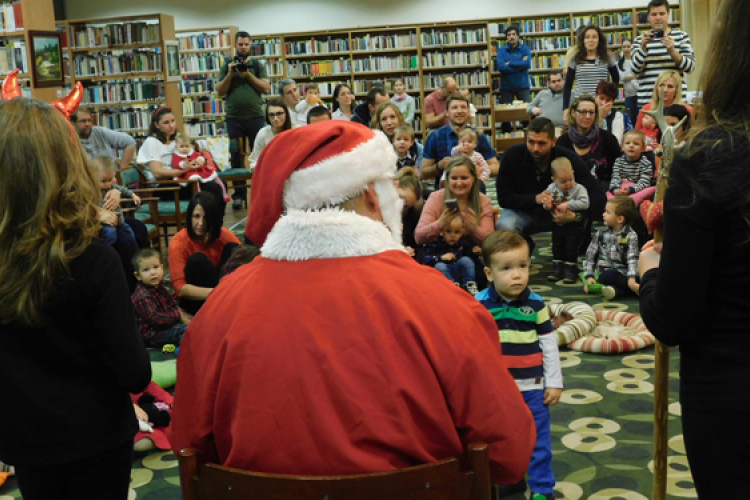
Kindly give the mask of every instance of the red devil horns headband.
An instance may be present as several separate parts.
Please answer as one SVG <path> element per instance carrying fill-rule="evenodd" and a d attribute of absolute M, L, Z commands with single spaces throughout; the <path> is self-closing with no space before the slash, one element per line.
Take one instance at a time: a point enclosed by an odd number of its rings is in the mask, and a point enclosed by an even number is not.
<path fill-rule="evenodd" d="M 68 119 L 77 108 L 83 96 L 83 87 L 81 82 L 77 82 L 71 91 L 67 96 L 52 102 L 51 105 L 57 109 Z M 9 100 L 17 97 L 21 97 L 21 91 L 18 82 L 19 69 L 15 69 L 8 74 L 2 84 L 1 94 L 3 100 Z"/>

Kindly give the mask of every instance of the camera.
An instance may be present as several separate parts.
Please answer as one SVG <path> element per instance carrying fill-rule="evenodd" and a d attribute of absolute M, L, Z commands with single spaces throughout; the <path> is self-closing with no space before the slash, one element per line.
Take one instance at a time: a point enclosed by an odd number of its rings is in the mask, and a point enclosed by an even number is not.
<path fill-rule="evenodd" d="M 658 39 L 659 38 L 663 38 L 664 36 L 664 30 L 652 30 L 652 32 L 651 32 L 653 37 Z"/>
<path fill-rule="evenodd" d="M 245 72 L 248 70 L 248 66 L 245 61 L 247 59 L 243 57 L 238 55 L 239 56 L 235 56 L 234 61 L 238 64 L 234 67 L 235 71 L 241 72 Z"/>

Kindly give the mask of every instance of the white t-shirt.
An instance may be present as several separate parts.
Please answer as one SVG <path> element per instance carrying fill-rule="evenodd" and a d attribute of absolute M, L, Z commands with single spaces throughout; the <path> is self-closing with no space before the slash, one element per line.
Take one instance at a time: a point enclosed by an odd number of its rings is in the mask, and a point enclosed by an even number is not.
<path fill-rule="evenodd" d="M 160 140 L 155 137 L 148 137 L 141 146 L 136 159 L 137 163 L 143 166 L 144 173 L 149 180 L 156 180 L 148 165 L 151 161 L 158 161 L 162 163 L 162 168 L 171 169 L 172 160 L 175 150 L 175 140 L 168 144 L 163 144 Z"/>
<path fill-rule="evenodd" d="M 351 117 L 344 114 L 342 110 L 340 108 L 338 109 L 332 113 L 332 119 L 335 120 L 344 120 L 348 121 L 351 120 Z"/>

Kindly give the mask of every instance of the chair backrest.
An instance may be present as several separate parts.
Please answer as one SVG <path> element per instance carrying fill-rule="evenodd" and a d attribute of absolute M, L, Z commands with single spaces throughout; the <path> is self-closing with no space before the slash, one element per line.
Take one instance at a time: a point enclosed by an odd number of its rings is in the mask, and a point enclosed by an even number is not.
<path fill-rule="evenodd" d="M 117 171 L 117 175 L 119 178 L 119 183 L 124 186 L 129 186 L 140 183 L 140 176 L 138 170 L 132 167 L 128 167 Z"/>
<path fill-rule="evenodd" d="M 489 500 L 491 491 L 487 445 L 483 443 L 472 443 L 467 450 L 468 470 L 461 470 L 458 458 L 451 458 L 428 464 L 387 472 L 337 476 L 299 476 L 259 473 L 230 468 L 214 464 L 199 465 L 199 458 L 195 449 L 183 449 L 178 453 L 183 500 L 227 500 L 231 499 L 260 500 Z"/>

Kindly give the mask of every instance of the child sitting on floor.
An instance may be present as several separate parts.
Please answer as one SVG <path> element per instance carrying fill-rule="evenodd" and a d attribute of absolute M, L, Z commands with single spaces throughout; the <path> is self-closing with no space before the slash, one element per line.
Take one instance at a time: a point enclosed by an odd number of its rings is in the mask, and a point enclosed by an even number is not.
<path fill-rule="evenodd" d="M 423 263 L 434 267 L 458 286 L 462 286 L 470 293 L 475 296 L 478 291 L 476 280 L 476 271 L 475 264 L 470 255 L 471 249 L 467 238 L 463 238 L 463 226 L 461 218 L 456 216 L 447 225 L 437 240 L 424 246 L 423 257 Z"/>
<path fill-rule="evenodd" d="M 147 347 L 161 347 L 166 344 L 179 345 L 190 321 L 189 316 L 178 308 L 172 296 L 163 283 L 164 270 L 160 253 L 154 249 L 148 248 L 139 251 L 133 258 L 133 266 L 138 284 L 131 297 L 137 325 Z"/>
<path fill-rule="evenodd" d="M 572 166 L 569 159 L 563 156 L 559 156 L 551 162 L 552 182 L 546 190 L 550 195 L 550 200 L 545 204 L 545 208 L 558 214 L 564 214 L 569 210 L 580 214 L 589 209 L 589 198 L 587 189 L 582 185 L 576 183 Z M 554 224 L 552 231 L 553 263 L 553 271 L 547 278 L 551 281 L 558 281 L 562 279 L 565 284 L 574 284 L 578 277 L 578 267 L 577 263 L 578 251 L 582 242 L 586 222 L 582 219 L 562 225 Z"/>
<path fill-rule="evenodd" d="M 626 295 L 639 293 L 639 285 L 637 281 L 639 252 L 638 237 L 630 225 L 637 213 L 635 203 L 631 197 L 614 197 L 607 202 L 603 216 L 603 220 L 606 227 L 598 230 L 586 251 L 585 272 L 586 284 L 583 289 L 587 293 L 595 293 L 600 290 L 605 299 L 609 300 Z M 596 274 L 601 287 L 594 287 L 597 283 Z"/>
<path fill-rule="evenodd" d="M 529 246 L 524 237 L 514 231 L 496 231 L 488 236 L 483 243 L 482 250 L 486 274 L 491 285 L 476 296 L 477 300 L 490 311 L 496 322 L 499 331 L 504 360 L 535 420 L 537 432 L 537 439 L 528 470 L 528 485 L 531 492 L 530 500 L 552 500 L 554 496 L 555 478 L 552 470 L 551 427 L 549 407 L 558 403 L 561 396 L 563 384 L 557 339 L 543 298 L 528 288 L 530 260 Z"/>
<path fill-rule="evenodd" d="M 218 170 L 212 158 L 210 152 L 200 152 L 195 150 L 191 138 L 184 133 L 178 133 L 175 137 L 175 151 L 172 161 L 172 168 L 184 171 L 176 178 L 181 181 L 194 180 L 198 180 L 198 190 L 200 190 L 200 183 L 214 182 L 221 186 L 224 202 L 226 203 L 231 200 L 227 193 L 225 185 L 218 176 Z"/>
<path fill-rule="evenodd" d="M 623 155 L 614 162 L 607 199 L 611 199 L 617 196 L 630 196 L 634 201 L 636 206 L 640 206 L 643 201 L 652 197 L 656 188 L 651 185 L 653 177 L 653 166 L 648 158 L 644 153 L 645 149 L 645 135 L 639 130 L 632 129 L 624 133 L 622 148 Z"/>

